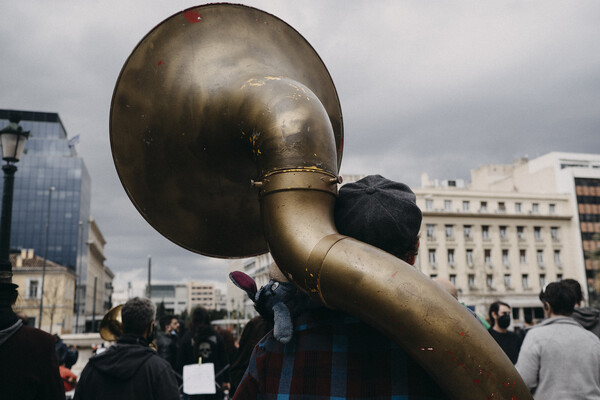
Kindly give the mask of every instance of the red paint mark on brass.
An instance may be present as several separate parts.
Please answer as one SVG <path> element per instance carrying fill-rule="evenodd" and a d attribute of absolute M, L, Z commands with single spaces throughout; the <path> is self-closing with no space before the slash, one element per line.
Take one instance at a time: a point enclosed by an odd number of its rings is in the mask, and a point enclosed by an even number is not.
<path fill-rule="evenodd" d="M 164 62 L 160 61 L 158 62 L 158 66 L 162 65 L 163 63 Z"/>
<path fill-rule="evenodd" d="M 186 11 L 184 12 L 184 16 L 190 24 L 191 23 L 197 23 L 202 21 L 202 16 L 197 11 L 189 10 L 191 11 Z"/>
<path fill-rule="evenodd" d="M 466 332 L 460 332 L 461 337 L 462 336 L 465 336 L 466 334 Z"/>
<path fill-rule="evenodd" d="M 473 382 L 479 384 L 480 382 L 480 380 L 476 379 L 474 379 Z"/>

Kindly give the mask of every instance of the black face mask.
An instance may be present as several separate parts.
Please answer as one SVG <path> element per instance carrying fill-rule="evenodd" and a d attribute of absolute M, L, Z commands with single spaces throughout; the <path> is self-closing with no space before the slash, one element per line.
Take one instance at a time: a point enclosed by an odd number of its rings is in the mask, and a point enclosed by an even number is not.
<path fill-rule="evenodd" d="M 501 316 L 497 319 L 498 326 L 502 329 L 506 329 L 510 325 L 511 319 L 510 315 L 506 314 Z"/>

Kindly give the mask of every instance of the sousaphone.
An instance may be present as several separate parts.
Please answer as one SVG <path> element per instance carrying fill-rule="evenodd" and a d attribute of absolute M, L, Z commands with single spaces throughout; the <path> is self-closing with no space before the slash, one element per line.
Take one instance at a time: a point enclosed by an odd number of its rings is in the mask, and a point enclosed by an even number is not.
<path fill-rule="evenodd" d="M 384 251 L 337 233 L 333 216 L 343 144 L 342 114 L 335 86 L 322 60 L 300 34 L 275 16 L 243 5 L 215 4 L 187 9 L 163 21 L 142 39 L 124 65 L 115 88 L 111 107 L 110 134 L 114 162 L 123 185 L 135 207 L 156 230 L 178 245 L 195 252 L 214 257 L 247 257 L 270 251 L 277 264 L 300 287 L 327 306 L 348 312 L 366 321 L 397 342 L 432 375 L 453 399 L 529 399 L 530 393 L 505 353 L 467 310 L 420 272 Z"/>

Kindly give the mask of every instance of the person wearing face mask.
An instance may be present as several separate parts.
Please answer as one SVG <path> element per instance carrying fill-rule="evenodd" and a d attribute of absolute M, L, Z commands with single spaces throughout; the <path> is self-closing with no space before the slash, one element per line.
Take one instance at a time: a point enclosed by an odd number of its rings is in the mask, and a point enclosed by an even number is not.
<path fill-rule="evenodd" d="M 516 364 L 523 339 L 520 335 L 508 330 L 511 322 L 511 309 L 509 305 L 501 301 L 496 301 L 489 307 L 489 316 L 492 326 L 488 331 L 509 358 L 513 364 Z"/>

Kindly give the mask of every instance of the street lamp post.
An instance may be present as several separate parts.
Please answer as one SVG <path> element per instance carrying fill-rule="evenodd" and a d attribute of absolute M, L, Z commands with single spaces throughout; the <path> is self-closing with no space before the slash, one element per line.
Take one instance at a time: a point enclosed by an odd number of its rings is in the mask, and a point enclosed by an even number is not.
<path fill-rule="evenodd" d="M 50 217 L 51 197 L 52 193 L 55 189 L 54 187 L 50 187 L 48 191 L 48 203 L 46 224 L 45 235 L 44 254 L 42 264 L 42 275 L 41 292 L 39 314 L 38 329 L 41 329 L 43 308 L 44 290 L 45 277 L 46 265 L 47 254 L 49 234 Z M 52 329 L 52 327 L 49 328 Z"/>
<path fill-rule="evenodd" d="M 19 161 L 21 155 L 30 132 L 24 131 L 19 124 L 20 120 L 20 116 L 16 113 L 11 113 L 9 117 L 9 124 L 0 131 L 0 140 L 2 148 L 2 159 L 7 162 L 2 167 L 4 174 L 2 205 L 2 211 L 0 225 L 0 282 L 6 282 L 10 283 L 12 280 L 12 267 L 9 259 L 12 211 L 14 180 L 14 175 L 17 170 L 15 163 Z"/>

